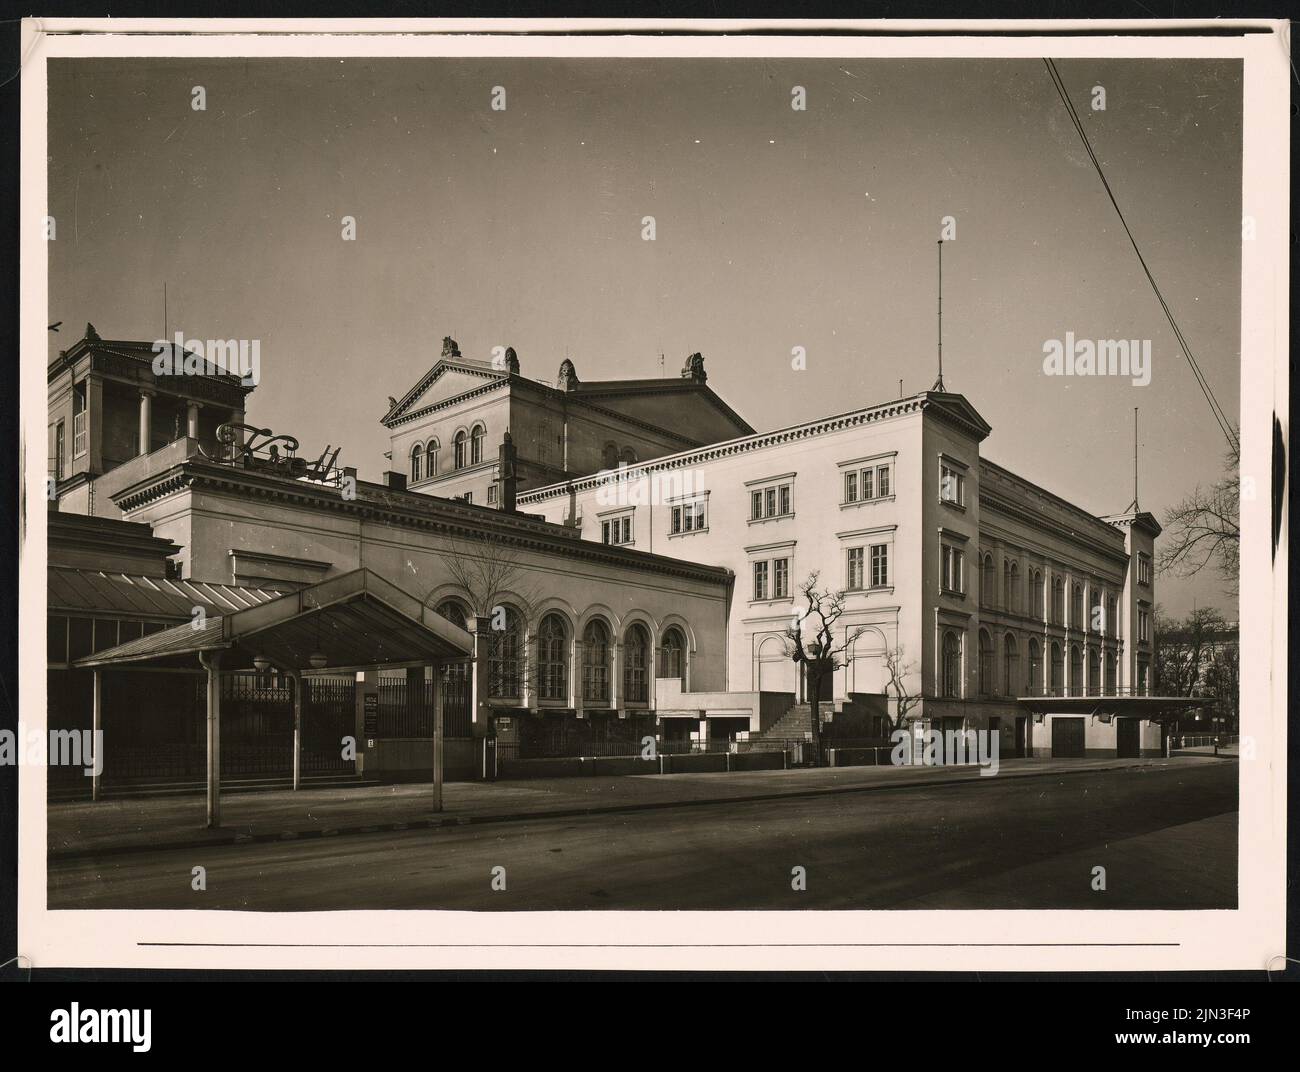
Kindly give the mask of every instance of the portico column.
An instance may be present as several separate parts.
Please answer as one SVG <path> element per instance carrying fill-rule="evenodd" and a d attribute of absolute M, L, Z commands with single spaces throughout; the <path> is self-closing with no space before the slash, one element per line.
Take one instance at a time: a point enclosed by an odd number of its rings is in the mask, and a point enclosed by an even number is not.
<path fill-rule="evenodd" d="M 433 743 L 433 810 L 440 813 L 443 809 L 443 789 L 445 760 L 443 734 L 443 709 L 442 680 L 447 668 L 445 664 L 434 663 L 432 667 Z"/>
<path fill-rule="evenodd" d="M 488 703 L 489 683 L 490 619 L 483 616 L 474 616 L 467 623 L 467 627 L 474 635 L 474 657 L 470 665 L 471 708 L 474 736 L 485 736 L 490 732 L 491 712 Z"/>
<path fill-rule="evenodd" d="M 143 455 L 150 453 L 151 433 L 151 404 L 153 392 L 142 389 L 140 393 L 139 418 L 139 427 L 138 454 Z"/>
<path fill-rule="evenodd" d="M 287 672 L 293 686 L 293 732 L 292 765 L 293 778 L 292 786 L 295 791 L 300 788 L 300 771 L 303 699 L 302 695 L 304 682 L 301 672 L 296 670 Z"/>
<path fill-rule="evenodd" d="M 98 801 L 100 797 L 100 780 L 103 760 L 100 743 L 102 739 L 102 686 L 101 673 L 97 668 L 93 673 L 93 711 L 92 734 L 93 761 L 92 770 L 92 801 Z"/>
<path fill-rule="evenodd" d="M 198 428 L 200 404 L 196 402 L 191 401 L 187 403 L 187 415 L 186 432 L 187 438 L 194 439 L 198 439 Z"/>
<path fill-rule="evenodd" d="M 215 828 L 220 826 L 220 723 L 221 683 L 220 670 L 222 653 L 218 651 L 200 652 L 200 662 L 207 672 L 206 702 L 207 706 L 207 795 L 206 803 L 207 827 Z"/>

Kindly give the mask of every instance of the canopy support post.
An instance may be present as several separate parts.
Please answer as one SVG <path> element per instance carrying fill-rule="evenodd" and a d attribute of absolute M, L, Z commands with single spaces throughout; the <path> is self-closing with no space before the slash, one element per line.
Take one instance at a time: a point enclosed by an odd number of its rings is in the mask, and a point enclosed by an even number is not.
<path fill-rule="evenodd" d="M 303 692 L 304 683 L 301 671 L 293 670 L 287 673 L 293 685 L 293 735 L 292 758 L 292 787 L 294 791 L 300 790 Z"/>
<path fill-rule="evenodd" d="M 92 801 L 99 801 L 101 793 L 101 775 L 103 758 L 101 754 L 102 728 L 102 679 L 100 670 L 96 668 L 93 672 L 93 703 L 92 746 L 94 753 L 92 768 Z"/>
<path fill-rule="evenodd" d="M 209 829 L 220 827 L 220 725 L 221 685 L 220 669 L 222 653 L 218 651 L 199 652 L 200 663 L 207 671 L 206 703 L 207 755 L 206 825 Z"/>

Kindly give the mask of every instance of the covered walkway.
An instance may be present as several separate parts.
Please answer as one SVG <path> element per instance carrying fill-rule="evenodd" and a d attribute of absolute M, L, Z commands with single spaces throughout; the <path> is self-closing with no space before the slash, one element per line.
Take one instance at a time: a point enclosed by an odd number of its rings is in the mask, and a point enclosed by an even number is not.
<path fill-rule="evenodd" d="M 336 672 L 432 665 L 436 673 L 445 664 L 463 662 L 473 657 L 473 636 L 425 606 L 422 601 L 363 567 L 255 606 L 205 617 L 130 641 L 76 661 L 75 667 L 94 670 L 93 726 L 99 741 L 103 725 L 101 674 L 116 669 L 150 669 L 193 672 L 196 666 L 206 673 L 207 827 L 221 826 L 220 776 L 221 674 L 239 670 L 281 670 L 294 684 L 294 787 L 299 787 L 302 720 L 302 673 L 307 670 Z M 442 810 L 442 715 L 440 690 L 435 688 L 433 756 L 435 811 Z M 99 800 L 99 776 L 95 774 L 91 798 Z"/>

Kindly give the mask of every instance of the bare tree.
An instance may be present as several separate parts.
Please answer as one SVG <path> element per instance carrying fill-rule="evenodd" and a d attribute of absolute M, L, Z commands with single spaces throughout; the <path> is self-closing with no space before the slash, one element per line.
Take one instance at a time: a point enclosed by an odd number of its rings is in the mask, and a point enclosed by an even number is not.
<path fill-rule="evenodd" d="M 1239 686 L 1237 648 L 1232 628 L 1215 608 L 1206 607 L 1196 608 L 1181 621 L 1168 619 L 1157 606 L 1154 659 L 1157 689 L 1161 694 L 1188 697 L 1214 697 L 1217 718 L 1230 726 L 1236 715 Z"/>
<path fill-rule="evenodd" d="M 517 683 L 521 691 L 530 675 L 536 675 L 536 661 L 525 658 L 523 631 L 524 624 L 531 619 L 538 600 L 537 589 L 529 580 L 530 570 L 523 565 L 517 551 L 492 533 L 480 532 L 469 536 L 452 538 L 439 556 L 450 578 L 468 597 L 471 614 L 488 621 L 490 630 L 489 665 L 496 687 Z M 520 614 L 517 631 L 511 628 L 509 607 Z"/>
<path fill-rule="evenodd" d="M 1198 486 L 1166 514 L 1162 546 L 1158 559 L 1158 570 L 1182 577 L 1193 575 L 1212 565 L 1220 574 L 1228 591 L 1235 595 L 1238 589 L 1240 534 L 1239 512 L 1241 491 L 1239 469 L 1240 457 L 1238 441 L 1225 452 L 1225 476 L 1206 490 Z"/>
<path fill-rule="evenodd" d="M 811 710 L 812 738 L 814 763 L 820 763 L 820 701 L 823 678 L 846 665 L 848 652 L 855 640 L 865 632 L 865 628 L 847 629 L 836 643 L 835 626 L 844 613 L 845 591 L 818 588 L 819 572 L 814 570 L 799 588 L 807 607 L 793 619 L 786 631 L 786 651 L 791 660 L 803 667 L 808 685 Z"/>
<path fill-rule="evenodd" d="M 886 695 L 893 694 L 895 715 L 889 728 L 889 735 L 898 730 L 905 728 L 908 722 L 908 713 L 920 704 L 922 698 L 918 691 L 915 695 L 909 691 L 907 681 L 916 667 L 916 663 L 904 663 L 903 650 L 901 646 L 897 648 L 886 650 L 884 658 L 888 679 L 886 686 Z"/>

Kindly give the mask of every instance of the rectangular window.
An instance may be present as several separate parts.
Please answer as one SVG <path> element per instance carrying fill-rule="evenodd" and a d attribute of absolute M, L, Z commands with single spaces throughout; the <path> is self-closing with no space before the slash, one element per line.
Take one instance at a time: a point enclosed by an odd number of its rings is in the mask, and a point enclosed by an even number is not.
<path fill-rule="evenodd" d="M 774 559 L 773 586 L 773 598 L 781 599 L 789 597 L 789 558 Z"/>
<path fill-rule="evenodd" d="M 873 470 L 869 469 L 865 469 L 861 471 L 861 478 L 862 496 L 863 500 L 869 500 L 875 497 L 874 491 Z"/>
<path fill-rule="evenodd" d="M 493 484 L 489 486 L 487 493 L 487 503 L 490 505 L 495 504 L 497 500 L 497 484 Z"/>
<path fill-rule="evenodd" d="M 882 498 L 890 495 L 890 470 L 888 466 L 882 466 L 876 468 L 877 484 L 877 495 Z"/>
<path fill-rule="evenodd" d="M 603 520 L 601 524 L 602 543 L 613 545 L 629 544 L 632 540 L 632 515 L 628 514 L 621 517 Z"/>
<path fill-rule="evenodd" d="M 881 544 L 871 546 L 871 583 L 872 587 L 888 586 L 888 545 Z"/>
<path fill-rule="evenodd" d="M 779 487 L 779 515 L 785 515 L 791 514 L 791 489 L 790 485 L 786 484 Z"/>
<path fill-rule="evenodd" d="M 845 503 L 852 503 L 858 501 L 857 488 L 857 479 L 858 475 L 855 471 L 845 472 Z"/>
<path fill-rule="evenodd" d="M 754 589 L 754 601 L 767 600 L 768 582 L 768 572 L 769 566 L 766 561 L 753 563 Z"/>
<path fill-rule="evenodd" d="M 1143 585 L 1150 586 L 1151 582 L 1151 560 L 1149 556 L 1144 553 L 1139 552 L 1138 557 L 1138 582 Z"/>
<path fill-rule="evenodd" d="M 776 502 L 776 488 L 767 488 L 764 492 L 764 516 L 771 517 L 777 515 Z"/>
<path fill-rule="evenodd" d="M 1150 619 L 1149 612 L 1140 609 L 1138 612 L 1138 640 L 1141 642 L 1149 642 L 1150 638 Z"/>
<path fill-rule="evenodd" d="M 847 549 L 847 589 L 852 590 L 861 590 L 864 585 L 864 551 L 861 547 Z"/>
<path fill-rule="evenodd" d="M 941 587 L 944 592 L 952 594 L 964 594 L 964 553 L 958 548 L 945 545 L 942 548 L 942 568 Z"/>
<path fill-rule="evenodd" d="M 756 490 L 751 493 L 751 519 L 757 520 L 763 517 L 763 495 L 761 491 Z"/>
<path fill-rule="evenodd" d="M 941 470 L 940 497 L 942 501 L 948 502 L 958 505 L 964 505 L 964 474 L 954 467 L 943 464 Z"/>
<path fill-rule="evenodd" d="M 673 532 L 687 532 L 703 530 L 706 526 L 706 512 L 704 499 L 673 508 Z"/>

